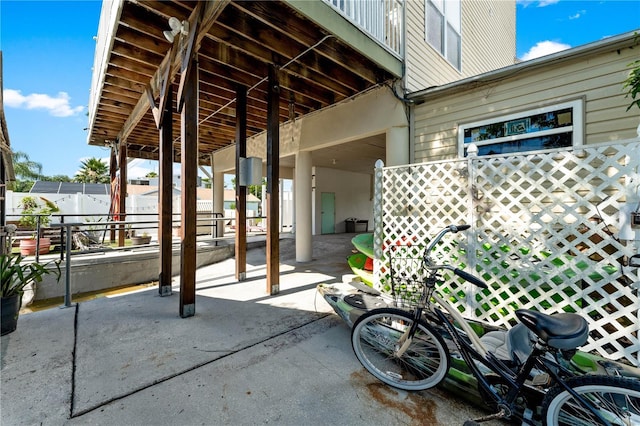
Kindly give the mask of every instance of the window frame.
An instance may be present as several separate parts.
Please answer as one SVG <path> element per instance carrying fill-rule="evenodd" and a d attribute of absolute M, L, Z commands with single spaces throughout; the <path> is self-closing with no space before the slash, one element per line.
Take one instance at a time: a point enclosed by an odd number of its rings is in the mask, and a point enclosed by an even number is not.
<path fill-rule="evenodd" d="M 448 13 L 447 5 L 451 5 L 454 1 L 440 0 L 440 2 L 434 0 L 424 0 L 425 11 L 424 12 L 424 21 L 425 25 L 424 38 L 428 45 L 434 49 L 443 59 L 458 71 L 461 72 L 462 66 L 462 0 L 455 0 L 458 10 L 455 16 L 459 19 L 456 25 L 452 25 L 450 19 L 452 15 Z M 429 11 L 432 7 L 439 15 L 441 23 L 439 30 L 442 48 L 431 43 L 429 36 Z M 449 60 L 449 49 L 448 51 L 449 39 L 448 32 L 449 28 L 457 34 L 457 63 L 454 63 Z M 442 3 L 442 7 L 438 7 L 438 3 Z"/>
<path fill-rule="evenodd" d="M 571 132 L 572 149 L 583 145 L 584 131 L 584 99 L 576 99 L 569 101 L 521 111 L 520 112 L 503 115 L 468 123 L 459 124 L 457 127 L 458 135 L 458 155 L 461 159 L 465 157 L 465 148 L 471 144 L 475 144 L 478 147 L 522 140 L 551 135 Z M 572 108 L 572 125 L 530 133 L 525 133 L 501 137 L 484 141 L 480 141 L 465 143 L 464 138 L 465 130 L 472 128 L 509 121 L 521 119 L 525 119 L 532 116 L 560 110 L 569 108 Z M 551 152 L 560 148 L 549 148 L 551 149 L 517 151 L 521 153 Z M 496 155 L 506 155 L 504 154 L 493 154 Z M 490 156 L 485 154 L 480 156 Z"/>

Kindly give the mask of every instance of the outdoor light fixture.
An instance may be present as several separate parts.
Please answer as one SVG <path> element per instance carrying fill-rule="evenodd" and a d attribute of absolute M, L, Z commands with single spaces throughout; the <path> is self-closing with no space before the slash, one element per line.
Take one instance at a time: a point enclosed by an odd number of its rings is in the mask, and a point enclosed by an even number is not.
<path fill-rule="evenodd" d="M 175 17 L 171 17 L 168 21 L 171 30 L 163 31 L 164 36 L 169 42 L 173 43 L 175 36 L 181 33 L 184 35 L 188 35 L 189 31 L 189 25 L 188 21 L 181 21 Z"/>

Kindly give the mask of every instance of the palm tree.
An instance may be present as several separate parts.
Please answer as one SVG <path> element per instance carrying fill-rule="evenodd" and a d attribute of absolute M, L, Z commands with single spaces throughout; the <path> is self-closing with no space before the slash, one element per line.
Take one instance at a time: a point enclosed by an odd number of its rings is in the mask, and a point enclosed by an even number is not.
<path fill-rule="evenodd" d="M 40 163 L 30 160 L 28 154 L 20 151 L 12 152 L 14 173 L 16 177 L 16 181 L 10 183 L 10 189 L 11 189 L 17 192 L 28 192 L 33 185 L 33 183 L 41 177 L 42 171 L 42 166 Z"/>
<path fill-rule="evenodd" d="M 81 167 L 74 177 L 74 181 L 80 183 L 109 183 L 110 181 L 108 165 L 100 159 L 93 157 L 81 162 Z"/>

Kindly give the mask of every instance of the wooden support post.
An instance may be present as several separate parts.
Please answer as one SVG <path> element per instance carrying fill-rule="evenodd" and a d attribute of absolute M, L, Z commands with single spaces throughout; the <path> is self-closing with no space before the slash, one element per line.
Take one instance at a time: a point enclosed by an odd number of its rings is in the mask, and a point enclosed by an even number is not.
<path fill-rule="evenodd" d="M 126 205 L 127 183 L 127 147 L 125 141 L 119 141 L 119 158 L 118 162 L 119 166 L 119 209 L 118 213 L 120 222 L 126 220 Z M 118 247 L 124 247 L 125 243 L 125 226 L 120 224 L 118 235 Z"/>
<path fill-rule="evenodd" d="M 159 229 L 158 234 L 160 254 L 159 287 L 158 289 L 160 296 L 168 296 L 172 294 L 171 277 L 172 279 L 172 209 L 173 187 L 172 183 L 173 167 L 173 139 L 172 135 L 173 131 L 173 117 L 172 86 L 167 87 L 167 97 L 169 101 L 165 103 L 165 107 L 166 111 L 161 115 L 162 119 L 160 130 L 159 175 L 159 200 L 158 204 L 159 220 Z"/>
<path fill-rule="evenodd" d="M 267 240 L 266 244 L 267 260 L 267 293 L 271 295 L 279 294 L 279 95 L 280 91 L 277 70 L 274 65 L 270 65 L 268 77 L 267 104 L 267 219 Z"/>
<path fill-rule="evenodd" d="M 246 279 L 246 269 L 247 225 L 246 216 L 247 194 L 247 187 L 240 184 L 240 158 L 246 158 L 247 110 L 247 89 L 243 86 L 238 86 L 236 94 L 236 153 L 235 172 L 236 214 L 235 259 L 236 257 L 236 280 L 243 281 Z"/>
<path fill-rule="evenodd" d="M 181 210 L 182 214 L 181 227 L 182 232 L 181 239 L 180 303 L 180 316 L 184 318 L 195 315 L 196 248 L 196 220 L 197 216 L 196 207 L 196 191 L 198 164 L 198 110 L 199 106 L 198 95 L 198 65 L 196 59 L 191 59 L 187 67 L 183 72 L 187 74 L 182 95 L 184 104 L 181 113 L 181 171 L 182 181 L 181 185 L 182 199 Z"/>
<path fill-rule="evenodd" d="M 118 162 L 116 150 L 112 144 L 110 152 L 110 179 L 111 189 L 113 192 L 114 186 L 114 182 L 117 177 Z M 109 227 L 110 235 L 110 241 L 113 243 L 116 239 L 116 229 L 114 224 Z M 114 195 L 112 192 L 111 196 L 111 200 L 110 213 L 120 213 L 114 211 L 113 200 Z M 113 219 L 113 216 L 108 218 L 109 221 Z"/>

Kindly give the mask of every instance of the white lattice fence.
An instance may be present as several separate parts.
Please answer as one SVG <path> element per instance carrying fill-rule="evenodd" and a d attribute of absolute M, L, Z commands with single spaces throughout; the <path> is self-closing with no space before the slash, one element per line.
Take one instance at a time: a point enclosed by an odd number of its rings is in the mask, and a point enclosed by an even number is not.
<path fill-rule="evenodd" d="M 637 269 L 624 266 L 624 258 L 640 252 L 636 231 L 620 233 L 618 228 L 630 205 L 639 202 L 640 168 L 639 142 L 622 144 L 591 146 L 575 151 L 487 157 L 376 169 L 376 222 L 374 230 L 376 245 L 376 274 L 380 287 L 389 291 L 389 263 L 386 257 L 387 246 L 394 244 L 424 245 L 433 234 L 446 225 L 467 223 L 473 226 L 469 231 L 454 235 L 437 248 L 436 255 L 483 276 L 491 288 L 481 292 L 472 285 L 452 280 L 439 290 L 467 317 L 499 323 L 508 326 L 515 322 L 515 308 L 532 308 L 549 312 L 563 311 L 580 313 L 590 322 L 591 338 L 583 350 L 594 351 L 613 359 L 625 358 L 638 366 L 640 352 L 637 284 L 640 280 Z"/>

